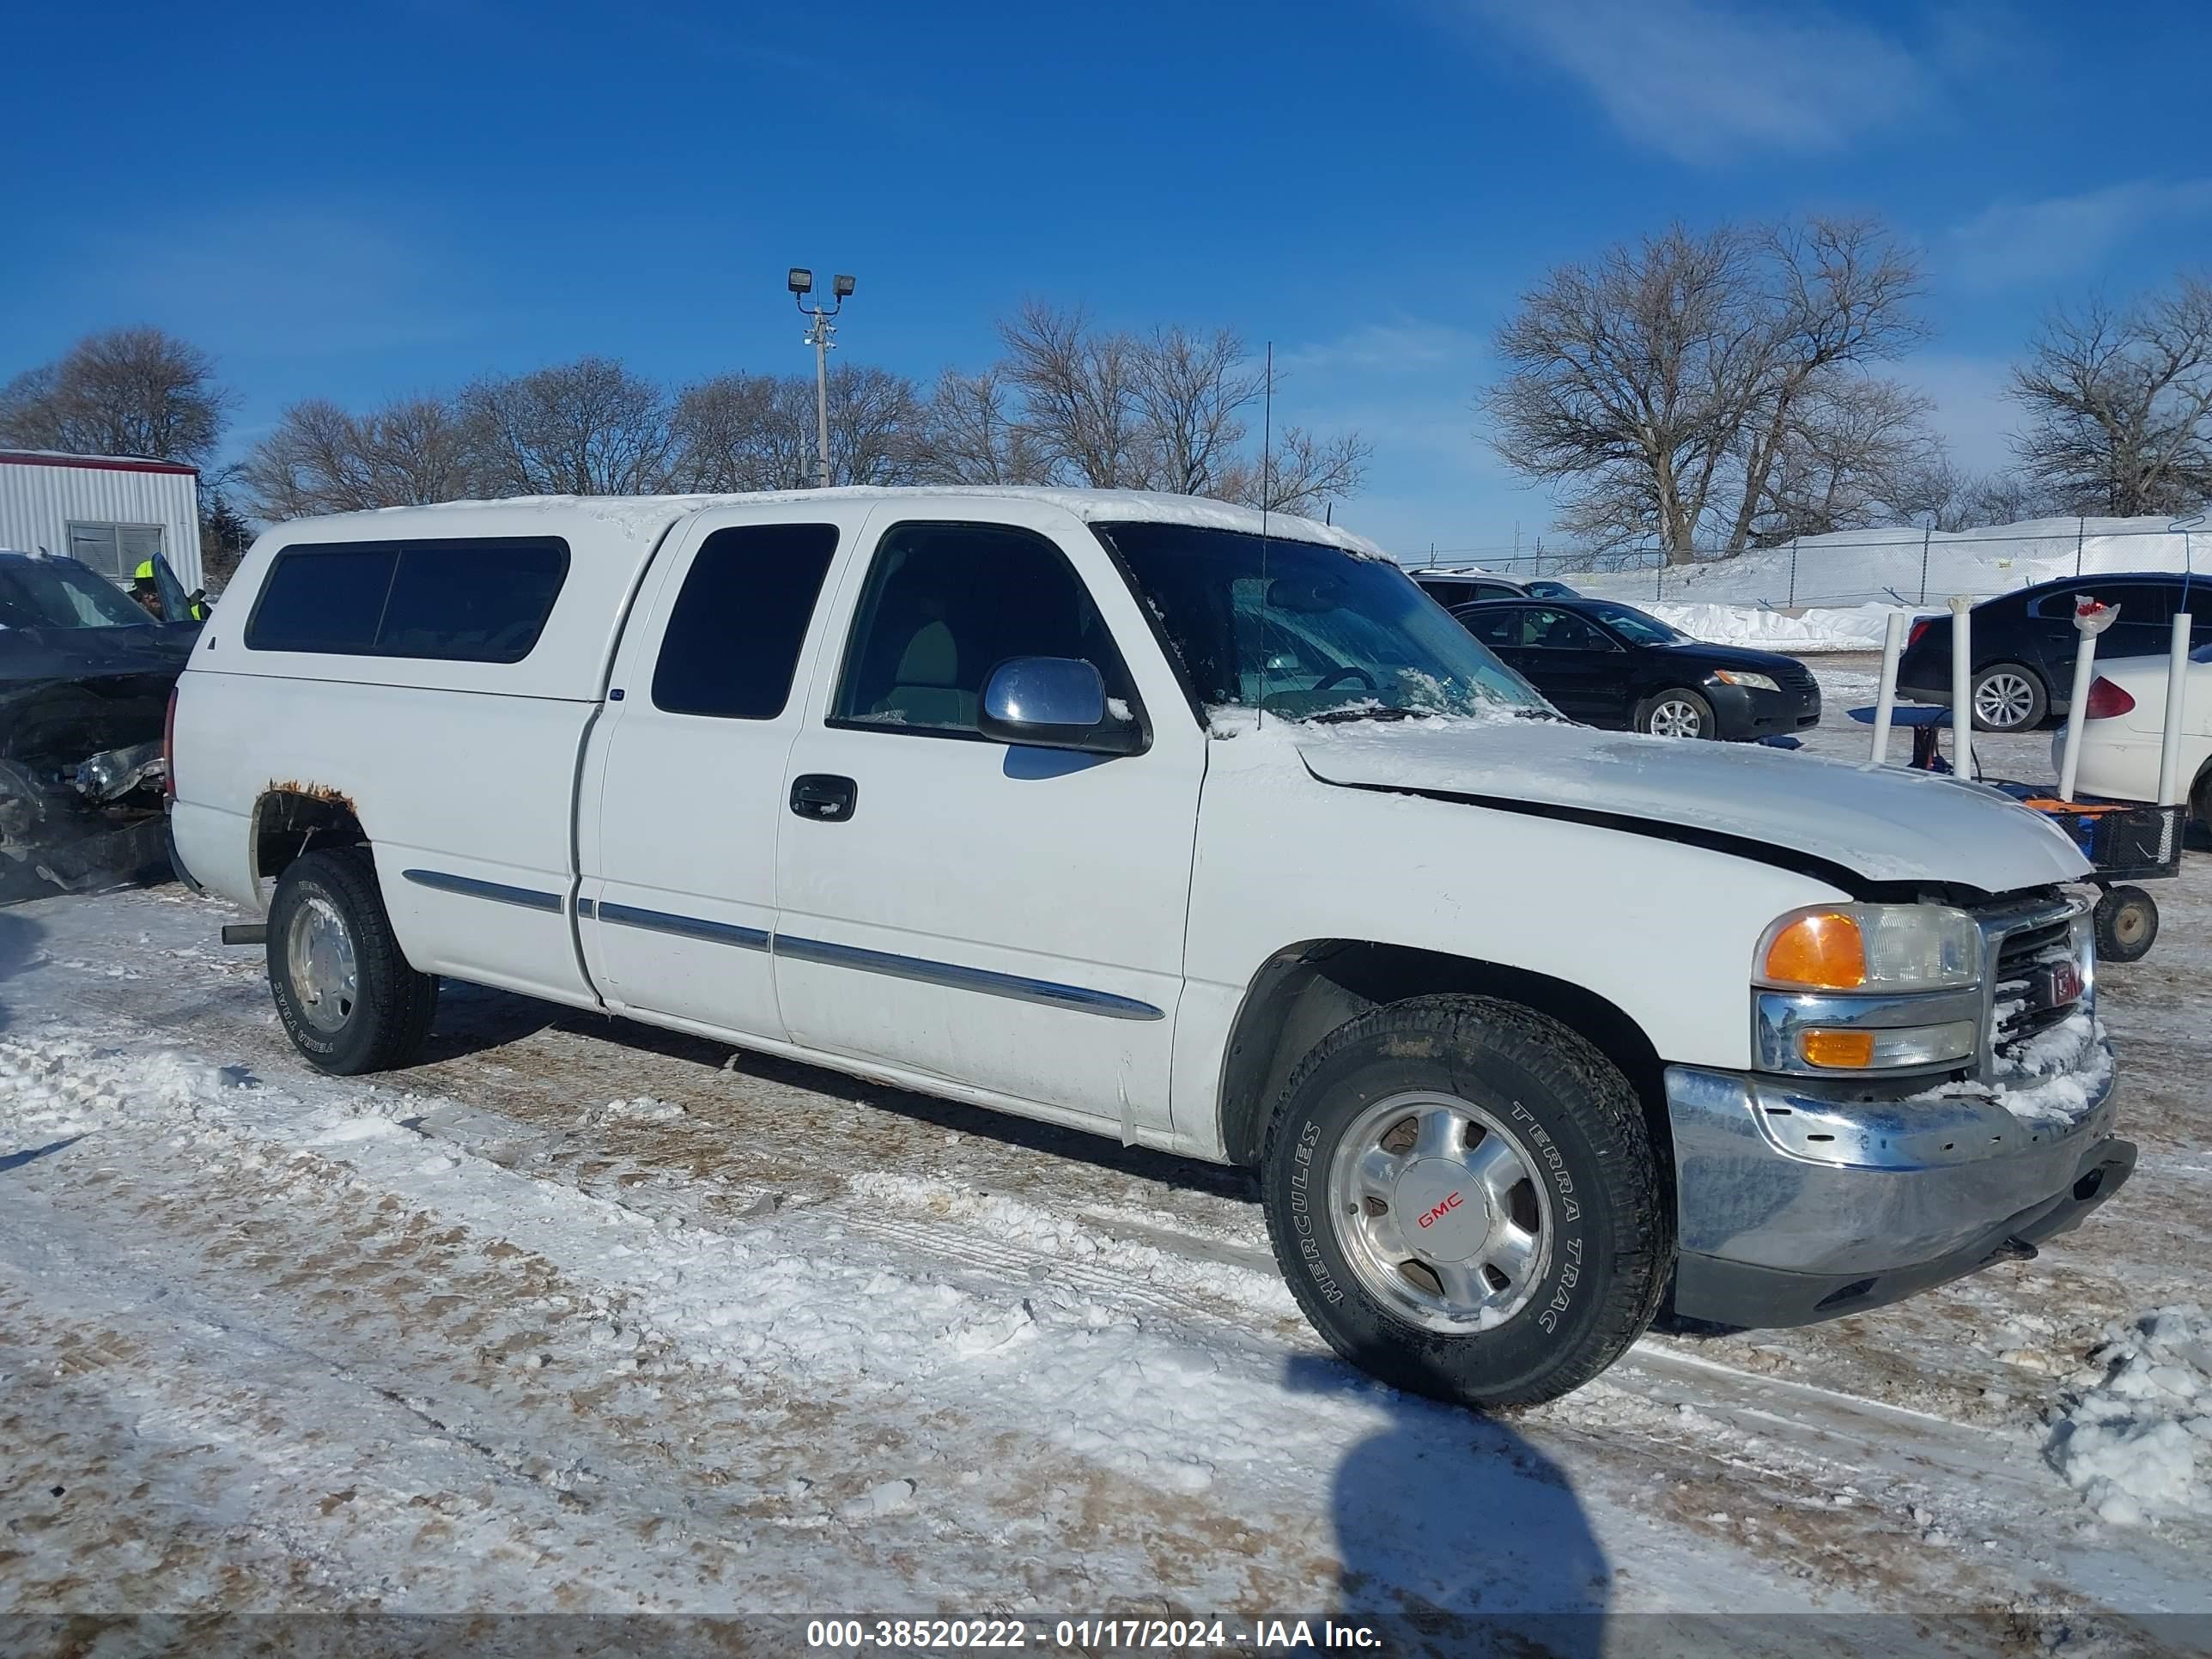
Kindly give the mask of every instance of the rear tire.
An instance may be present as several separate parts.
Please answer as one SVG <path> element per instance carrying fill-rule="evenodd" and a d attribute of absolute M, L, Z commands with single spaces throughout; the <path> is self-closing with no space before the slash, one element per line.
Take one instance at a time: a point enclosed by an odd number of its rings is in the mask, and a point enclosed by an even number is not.
<path fill-rule="evenodd" d="M 266 941 L 268 973 L 275 1002 L 289 1037 L 309 1063 L 329 1074 L 354 1075 L 404 1066 L 417 1056 L 430 1030 L 438 999 L 438 979 L 411 969 L 395 939 L 367 848 L 347 848 L 304 854 L 288 866 L 278 880 L 270 909 Z"/>
<path fill-rule="evenodd" d="M 1633 1087 L 1600 1051 L 1566 1026 L 1514 1003 L 1469 996 L 1436 996 L 1375 1008 L 1334 1030 L 1296 1068 L 1272 1119 L 1261 1165 L 1264 1209 L 1276 1257 L 1304 1312 L 1336 1352 L 1357 1367 L 1406 1391 L 1482 1409 L 1534 1404 L 1565 1395 L 1604 1370 L 1650 1326 L 1674 1261 L 1674 1231 L 1645 1120 Z"/>
<path fill-rule="evenodd" d="M 1711 703 L 1698 693 L 1683 687 L 1660 691 L 1638 704 L 1633 715 L 1634 730 L 1650 735 L 1694 738 L 1713 738 L 1717 737 L 1717 722 Z"/>
<path fill-rule="evenodd" d="M 2016 662 L 1992 664 L 1975 674 L 1972 690 L 1972 727 L 1984 732 L 2003 733 L 2031 730 L 2040 725 L 2049 714 L 2049 693 L 2037 672 Z"/>
<path fill-rule="evenodd" d="M 2111 888 L 2098 900 L 2094 916 L 2098 955 L 2101 960 L 2125 963 L 2138 961 L 2148 953 L 2159 933 L 2160 920 L 2154 900 L 2141 887 L 2123 884 Z"/>

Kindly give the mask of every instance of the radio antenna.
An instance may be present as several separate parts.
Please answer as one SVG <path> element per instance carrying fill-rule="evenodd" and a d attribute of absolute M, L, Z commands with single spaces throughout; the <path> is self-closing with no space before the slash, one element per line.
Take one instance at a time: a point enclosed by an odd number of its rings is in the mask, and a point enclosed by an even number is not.
<path fill-rule="evenodd" d="M 1263 434 L 1261 477 L 1259 635 L 1260 679 L 1260 705 L 1255 730 L 1263 728 L 1270 650 L 1266 629 L 1268 600 L 1269 516 L 1273 487 L 1272 469 L 1272 392 L 1273 389 L 1272 340 L 1266 343 L 1263 389 Z"/>

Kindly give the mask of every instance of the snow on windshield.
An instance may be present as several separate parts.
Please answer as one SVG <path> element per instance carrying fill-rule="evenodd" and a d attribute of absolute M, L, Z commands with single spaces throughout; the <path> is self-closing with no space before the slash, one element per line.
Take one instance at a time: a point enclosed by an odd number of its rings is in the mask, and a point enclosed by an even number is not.
<path fill-rule="evenodd" d="M 1252 708 L 1294 719 L 1392 719 L 1419 715 L 1494 717 L 1499 712 L 1550 713 L 1545 700 L 1435 605 L 1395 565 L 1321 544 L 1176 521 L 1101 522 L 1093 526 L 1120 558 L 1181 665 L 1194 695 L 1208 709 Z"/>

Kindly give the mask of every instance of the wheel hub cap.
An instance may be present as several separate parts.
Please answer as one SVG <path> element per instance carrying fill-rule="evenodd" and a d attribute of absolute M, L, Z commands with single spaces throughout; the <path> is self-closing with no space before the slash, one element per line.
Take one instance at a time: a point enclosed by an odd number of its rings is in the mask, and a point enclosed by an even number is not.
<path fill-rule="evenodd" d="M 1986 724 L 1995 726 L 2013 726 L 2024 721 L 2033 704 L 2033 694 L 2027 684 L 2015 675 L 1996 675 L 1983 682 L 1977 700 L 1977 710 Z"/>
<path fill-rule="evenodd" d="M 1491 1203 L 1465 1164 L 1442 1157 L 1413 1160 L 1395 1184 L 1393 1207 L 1405 1226 L 1404 1218 L 1411 1217 L 1415 1235 L 1408 1240 L 1418 1255 L 1431 1261 L 1463 1262 L 1476 1253 L 1491 1231 Z"/>
<path fill-rule="evenodd" d="M 335 1030 L 349 1017 L 358 996 L 358 969 L 355 951 L 344 920 L 331 902 L 318 896 L 309 897 L 293 915 L 286 937 L 287 968 L 304 1017 L 319 1031 Z"/>
<path fill-rule="evenodd" d="M 1551 1252 L 1551 1200 L 1528 1146 L 1489 1109 L 1452 1094 L 1411 1091 L 1378 1101 L 1355 1118 L 1331 1158 L 1328 1198 L 1336 1237 L 1353 1272 L 1369 1292 L 1399 1316 L 1433 1330 L 1462 1333 L 1486 1329 L 1512 1316 L 1528 1303 L 1546 1270 Z"/>

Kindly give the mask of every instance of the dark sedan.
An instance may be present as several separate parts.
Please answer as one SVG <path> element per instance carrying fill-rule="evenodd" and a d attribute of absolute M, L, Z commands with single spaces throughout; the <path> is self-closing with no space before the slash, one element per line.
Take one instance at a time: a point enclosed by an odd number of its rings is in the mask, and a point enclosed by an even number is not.
<path fill-rule="evenodd" d="M 2192 647 L 2212 644 L 2212 579 L 2203 584 L 2179 574 L 2138 573 L 2059 579 L 1990 599 L 1972 607 L 1972 699 L 1974 726 L 1984 732 L 2019 732 L 2067 711 L 2079 636 L 2073 622 L 2077 598 L 2088 595 L 2118 609 L 2118 617 L 2098 640 L 2100 659 L 2168 653 L 2173 616 L 2185 607 L 2191 614 Z M 1952 622 L 1943 616 L 1916 620 L 1899 664 L 1899 692 L 1912 701 L 1948 705 L 1951 697 Z"/>
<path fill-rule="evenodd" d="M 1794 659 L 1765 652 L 1699 642 L 1632 606 L 1609 600 L 1581 599 L 1568 600 L 1499 600 L 1462 605 L 1451 612 L 1472 635 L 1528 679 L 1562 713 L 1589 725 L 1662 735 L 1740 741 L 1792 733 L 1818 724 L 1821 708 L 1818 685 L 1809 671 Z"/>

